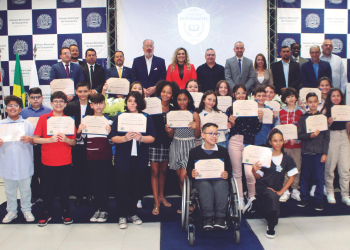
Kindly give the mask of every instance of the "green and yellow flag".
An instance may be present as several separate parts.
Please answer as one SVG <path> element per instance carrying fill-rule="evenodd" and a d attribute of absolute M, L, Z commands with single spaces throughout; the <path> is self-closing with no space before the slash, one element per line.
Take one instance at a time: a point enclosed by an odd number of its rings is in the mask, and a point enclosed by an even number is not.
<path fill-rule="evenodd" d="M 24 88 L 22 72 L 20 63 L 20 59 L 17 51 L 16 56 L 16 60 L 14 76 L 13 95 L 14 95 L 21 98 L 22 99 L 23 107 L 24 109 L 25 105 L 25 92 Z"/>

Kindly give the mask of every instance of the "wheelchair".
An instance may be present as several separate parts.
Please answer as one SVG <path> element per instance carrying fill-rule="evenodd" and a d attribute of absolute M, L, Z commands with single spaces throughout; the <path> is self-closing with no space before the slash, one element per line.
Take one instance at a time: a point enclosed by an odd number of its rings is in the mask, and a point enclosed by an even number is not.
<path fill-rule="evenodd" d="M 188 231 L 188 237 L 189 245 L 192 246 L 195 240 L 195 228 L 194 223 L 196 220 L 190 213 L 190 206 L 195 205 L 197 209 L 198 207 L 200 226 L 203 230 L 203 218 L 199 198 L 199 194 L 197 190 L 191 188 L 192 184 L 190 180 L 186 178 L 183 183 L 182 202 L 182 206 L 181 221 L 183 230 Z M 240 241 L 240 228 L 241 220 L 240 199 L 237 184 L 234 178 L 231 178 L 230 183 L 230 191 L 228 201 L 229 199 L 226 219 L 227 223 L 227 230 L 231 223 L 231 221 L 234 228 L 234 233 L 233 237 L 234 239 L 234 243 L 238 244 Z"/>

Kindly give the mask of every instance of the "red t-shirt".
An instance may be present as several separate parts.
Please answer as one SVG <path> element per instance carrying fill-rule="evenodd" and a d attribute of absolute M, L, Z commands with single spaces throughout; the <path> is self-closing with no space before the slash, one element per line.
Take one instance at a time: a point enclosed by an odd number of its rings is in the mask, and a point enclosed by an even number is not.
<path fill-rule="evenodd" d="M 49 166 L 60 166 L 67 165 L 72 163 L 72 156 L 71 152 L 72 146 L 64 142 L 57 141 L 59 142 L 42 144 L 41 149 L 42 156 L 41 157 L 43 164 Z M 47 136 L 47 117 L 51 117 L 54 116 L 52 111 L 47 114 L 41 115 L 38 121 L 34 134 L 43 138 L 49 138 L 53 136 Z M 68 136 L 66 137 L 70 139 L 75 139 L 76 135 L 76 129 L 74 125 L 74 131 L 75 129 L 74 135 Z"/>

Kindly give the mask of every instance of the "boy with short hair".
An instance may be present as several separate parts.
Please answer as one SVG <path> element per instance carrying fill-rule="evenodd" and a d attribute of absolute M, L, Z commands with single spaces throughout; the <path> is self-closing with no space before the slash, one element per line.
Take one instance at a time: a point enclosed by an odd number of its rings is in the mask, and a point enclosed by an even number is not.
<path fill-rule="evenodd" d="M 42 89 L 36 87 L 29 90 L 29 101 L 31 105 L 21 110 L 22 119 L 26 119 L 30 117 L 39 117 L 44 114 L 50 113 L 51 108 L 42 105 L 43 100 Z M 38 202 L 42 201 L 42 188 L 40 183 L 41 181 L 41 144 L 37 144 L 33 146 L 34 152 L 34 174 L 32 177 L 31 187 L 32 191 L 32 203 Z"/>
<path fill-rule="evenodd" d="M 317 110 L 319 102 L 318 97 L 314 92 L 306 94 L 306 103 L 309 107 L 309 111 L 301 116 L 298 129 L 298 138 L 303 141 L 302 148 L 302 163 L 303 169 L 301 173 L 300 183 L 301 201 L 297 202 L 299 207 L 305 207 L 309 198 L 309 179 L 311 172 L 316 182 L 316 189 L 314 194 L 315 200 L 315 210 L 319 211 L 323 211 L 323 189 L 325 182 L 324 178 L 325 168 L 325 163 L 327 159 L 327 155 L 330 139 L 330 131 L 328 130 L 319 132 L 319 130 L 313 133 L 308 133 L 306 127 L 306 120 L 309 116 L 318 115 L 324 115 Z"/>
<path fill-rule="evenodd" d="M 218 132 L 218 126 L 213 123 L 207 123 L 203 125 L 201 135 L 204 141 L 202 145 L 191 149 L 189 156 L 187 167 L 187 172 L 188 178 L 194 181 L 193 183 L 199 192 L 199 196 L 202 209 L 202 214 L 204 218 L 204 222 L 203 229 L 221 228 L 225 229 L 227 227 L 226 216 L 228 204 L 229 186 L 229 181 L 232 176 L 232 168 L 230 158 L 226 148 L 216 145 L 219 133 Z M 221 178 L 217 179 L 208 179 L 194 180 L 200 173 L 195 168 L 195 162 L 198 160 L 209 160 L 212 159 L 224 159 L 224 170 L 221 174 Z"/>
<path fill-rule="evenodd" d="M 4 142 L 2 138 L 0 138 L 0 175 L 4 180 L 5 191 L 7 200 L 7 213 L 2 222 L 4 223 L 8 223 L 17 218 L 17 187 L 19 187 L 21 205 L 21 209 L 27 222 L 31 222 L 35 219 L 31 212 L 31 190 L 30 186 L 31 182 L 31 177 L 34 171 L 33 164 L 33 137 L 34 127 L 30 122 L 23 119 L 19 114 L 22 109 L 22 99 L 11 94 L 4 99 L 8 116 L 6 119 L 0 121 L 0 124 L 19 123 L 23 123 L 25 135 L 20 137 L 20 141 L 16 141 Z"/>
<path fill-rule="evenodd" d="M 69 213 L 69 199 L 71 179 L 71 162 L 72 164 L 71 146 L 75 146 L 76 142 L 75 137 L 76 131 L 74 128 L 74 135 L 68 136 L 62 133 L 59 133 L 52 136 L 47 136 L 47 122 L 48 118 L 53 117 L 65 116 L 63 110 L 67 104 L 67 95 L 61 91 L 56 91 L 51 96 L 51 105 L 53 109 L 49 114 L 45 114 L 40 117 L 34 133 L 34 143 L 42 144 L 41 150 L 42 154 L 42 165 L 43 187 L 43 207 L 38 226 L 46 226 L 51 219 L 52 205 L 54 197 L 54 193 L 56 185 L 59 187 L 60 203 L 62 211 L 63 224 L 71 224 L 73 221 Z"/>
<path fill-rule="evenodd" d="M 268 101 L 272 101 L 275 96 L 276 96 L 275 87 L 272 85 L 267 85 L 265 88 L 266 96 L 266 100 Z"/>

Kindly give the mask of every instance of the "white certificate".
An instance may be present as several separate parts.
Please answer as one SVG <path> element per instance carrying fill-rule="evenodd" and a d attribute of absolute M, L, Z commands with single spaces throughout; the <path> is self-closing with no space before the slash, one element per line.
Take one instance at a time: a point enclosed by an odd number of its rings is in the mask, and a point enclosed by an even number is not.
<path fill-rule="evenodd" d="M 109 125 L 109 121 L 103 116 L 85 116 L 82 120 L 82 122 L 80 123 L 87 125 L 87 128 L 82 131 L 82 133 L 87 134 L 107 135 L 108 135 L 107 131 L 106 130 L 106 126 Z"/>
<path fill-rule="evenodd" d="M 346 92 L 346 105 L 350 105 L 350 83 L 347 83 Z"/>
<path fill-rule="evenodd" d="M 258 116 L 258 103 L 254 100 L 237 100 L 233 102 L 233 116 L 238 117 L 254 117 Z"/>
<path fill-rule="evenodd" d="M 270 168 L 271 164 L 272 156 L 272 150 L 271 148 L 258 146 L 253 145 L 249 145 L 244 148 L 243 154 L 242 163 L 246 164 L 250 164 L 252 165 L 259 161 L 260 161 L 260 165 L 264 167 Z"/>
<path fill-rule="evenodd" d="M 61 91 L 63 92 L 67 95 L 75 95 L 74 81 L 72 79 L 68 78 L 63 78 L 65 79 L 56 79 L 52 80 L 50 84 L 51 90 L 51 94 L 57 91 Z"/>
<path fill-rule="evenodd" d="M 206 160 L 199 160 L 195 162 L 195 168 L 199 175 L 196 179 L 207 179 L 218 178 L 222 178 L 221 175 L 223 171 L 224 173 L 224 160 L 222 159 L 210 159 Z"/>
<path fill-rule="evenodd" d="M 273 111 L 269 108 L 260 108 L 258 109 L 263 111 L 263 116 L 262 123 L 265 124 L 273 124 Z"/>
<path fill-rule="evenodd" d="M 201 92 L 190 92 L 191 95 L 194 101 L 194 104 L 196 108 L 198 108 L 203 95 L 203 93 Z"/>
<path fill-rule="evenodd" d="M 302 88 L 299 93 L 299 97 L 304 104 L 306 103 L 306 97 L 308 93 L 314 92 L 318 97 L 318 100 L 320 104 L 322 101 L 322 94 L 320 89 L 316 88 Z"/>
<path fill-rule="evenodd" d="M 118 115 L 118 132 L 136 132 L 145 133 L 147 128 L 147 115 L 140 113 L 122 113 Z"/>
<path fill-rule="evenodd" d="M 228 118 L 226 114 L 222 113 L 208 113 L 210 114 L 205 115 L 203 120 L 202 123 L 203 125 L 207 123 L 214 123 L 214 124 L 218 125 L 218 130 L 226 130 L 227 128 Z"/>
<path fill-rule="evenodd" d="M 108 84 L 108 88 L 107 93 L 110 94 L 126 95 L 129 93 L 130 83 L 127 79 L 123 78 L 117 78 L 111 77 L 105 82 Z"/>
<path fill-rule="evenodd" d="M 161 99 L 158 97 L 146 97 L 145 99 L 146 105 L 146 109 L 143 110 L 143 112 L 149 114 L 149 115 L 160 114 L 162 113 L 162 108 Z"/>
<path fill-rule="evenodd" d="M 50 136 L 60 133 L 62 133 L 66 135 L 74 135 L 75 131 L 75 121 L 72 117 L 68 116 L 61 116 L 57 117 L 53 116 L 54 117 L 47 117 L 47 135 Z"/>
<path fill-rule="evenodd" d="M 334 105 L 331 109 L 331 115 L 334 121 L 350 121 L 350 106 L 348 105 Z"/>
<path fill-rule="evenodd" d="M 328 123 L 327 118 L 325 115 L 321 114 L 317 115 L 308 116 L 306 119 L 306 129 L 307 133 L 313 133 L 317 130 L 322 131 L 328 130 Z"/>
<path fill-rule="evenodd" d="M 39 119 L 39 117 L 28 117 L 26 120 L 30 122 L 30 124 L 31 122 L 35 129 Z"/>
<path fill-rule="evenodd" d="M 187 111 L 169 111 L 167 114 L 167 124 L 172 128 L 183 128 L 188 127 L 190 122 L 193 122 L 193 115 L 190 111 L 186 110 Z"/>
<path fill-rule="evenodd" d="M 226 112 L 227 110 L 227 108 L 231 107 L 233 102 L 232 101 L 232 97 L 230 96 L 217 96 L 217 108 L 223 112 Z"/>
<path fill-rule="evenodd" d="M 265 101 L 265 105 L 273 109 L 273 111 L 280 111 L 281 107 L 281 104 L 279 102 L 275 101 Z"/>
<path fill-rule="evenodd" d="M 298 138 L 297 130 L 297 126 L 293 124 L 285 124 L 283 125 L 277 125 L 275 128 L 279 129 L 282 132 L 284 140 L 293 140 L 291 139 L 297 140 Z"/>
<path fill-rule="evenodd" d="M 12 123 L 0 124 L 0 138 L 5 142 L 20 141 L 20 137 L 25 135 L 24 124 L 25 123 L 22 122 L 18 123 Z M 18 157 L 21 157 L 19 154 Z"/>

